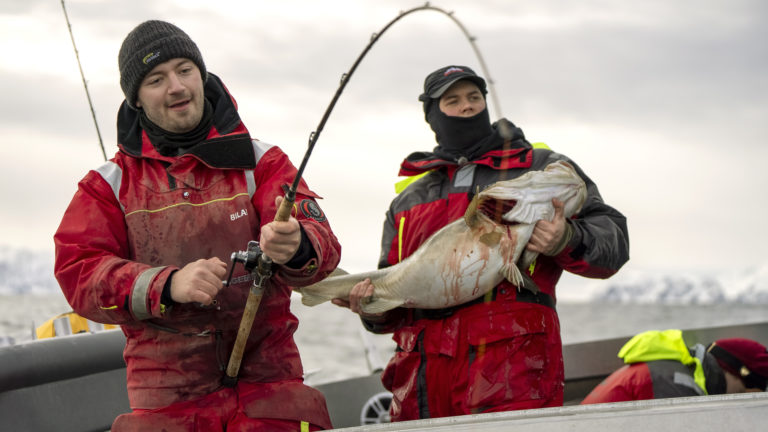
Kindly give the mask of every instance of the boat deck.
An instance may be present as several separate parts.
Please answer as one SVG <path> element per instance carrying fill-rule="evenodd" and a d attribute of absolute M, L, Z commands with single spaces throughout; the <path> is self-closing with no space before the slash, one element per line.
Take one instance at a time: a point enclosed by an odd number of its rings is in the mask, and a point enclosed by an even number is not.
<path fill-rule="evenodd" d="M 485 414 L 374 425 L 337 429 L 346 432 L 364 431 L 369 432 L 404 431 L 497 432 L 504 431 L 527 432 L 612 432 L 683 431 L 712 432 L 761 430 L 768 422 L 768 392 L 694 397 L 575 406 Z"/>

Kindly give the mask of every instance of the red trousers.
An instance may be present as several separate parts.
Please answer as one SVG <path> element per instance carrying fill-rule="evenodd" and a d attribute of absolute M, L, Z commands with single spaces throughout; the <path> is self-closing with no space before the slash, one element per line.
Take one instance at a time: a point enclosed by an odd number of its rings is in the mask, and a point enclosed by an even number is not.
<path fill-rule="evenodd" d="M 544 306 L 529 304 L 517 304 L 507 310 L 496 305 L 490 307 L 461 310 L 449 318 L 438 320 L 423 319 L 395 332 L 394 338 L 399 348 L 382 375 L 384 386 L 394 394 L 390 412 L 392 421 L 400 421 L 502 411 L 561 406 L 563 402 L 563 366 L 559 322 L 553 309 Z"/>
<path fill-rule="evenodd" d="M 223 388 L 204 397 L 195 400 L 176 403 L 166 407 L 152 410 L 138 410 L 118 416 L 112 426 L 112 432 L 149 432 L 154 431 L 175 432 L 205 432 L 286 431 L 299 432 L 324 430 L 324 427 L 309 422 L 289 418 L 301 416 L 302 410 L 312 411 L 317 417 L 318 406 L 307 406 L 300 401 L 293 403 L 283 401 L 271 405 L 262 398 L 265 392 L 272 392 L 283 383 L 254 384 L 240 382 L 233 388 Z M 320 408 L 328 419 L 325 405 Z M 326 424 L 330 427 L 329 419 Z"/>

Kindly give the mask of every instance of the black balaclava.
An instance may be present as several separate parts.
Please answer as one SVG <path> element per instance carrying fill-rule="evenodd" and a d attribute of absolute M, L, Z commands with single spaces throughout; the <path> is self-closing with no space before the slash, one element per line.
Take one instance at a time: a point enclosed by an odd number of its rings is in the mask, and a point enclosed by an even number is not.
<path fill-rule="evenodd" d="M 438 145 L 434 150 L 435 154 L 447 160 L 457 161 L 463 157 L 472 161 L 497 145 L 496 135 L 490 121 L 487 107 L 481 112 L 472 117 L 456 117 L 448 116 L 439 109 L 439 100 L 448 89 L 457 82 L 464 80 L 474 83 L 485 98 L 487 91 L 486 82 L 469 67 L 460 65 L 448 65 L 429 74 L 424 80 L 424 91 L 418 98 L 422 101 L 426 120 L 435 134 Z"/>
<path fill-rule="evenodd" d="M 458 117 L 448 116 L 440 110 L 438 103 L 432 103 L 427 114 L 427 121 L 434 132 L 438 145 L 433 152 L 444 159 L 456 161 L 463 157 L 469 160 L 473 160 L 490 150 L 499 144 L 489 119 L 489 113 L 487 107 L 479 113 L 471 117 Z"/>

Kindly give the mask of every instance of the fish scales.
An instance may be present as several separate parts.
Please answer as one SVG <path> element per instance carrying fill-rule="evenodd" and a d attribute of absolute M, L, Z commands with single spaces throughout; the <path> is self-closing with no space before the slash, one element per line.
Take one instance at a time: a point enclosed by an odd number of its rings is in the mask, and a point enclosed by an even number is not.
<path fill-rule="evenodd" d="M 364 313 L 380 313 L 398 307 L 436 309 L 454 306 L 476 299 L 506 279 L 516 286 L 523 287 L 524 283 L 520 268 L 526 269 L 538 255 L 524 249 L 538 220 L 551 220 L 554 215 L 553 197 L 563 202 L 565 217 L 578 213 L 586 197 L 586 186 L 570 164 L 558 160 L 540 171 L 530 171 L 517 178 L 497 182 L 476 194 L 463 217 L 447 225 L 432 235 L 410 256 L 401 262 L 380 270 L 329 277 L 315 284 L 295 290 L 301 294 L 303 304 L 313 306 L 335 298 L 348 299 L 349 292 L 356 283 L 370 278 L 375 288 L 373 295 L 362 304 Z"/>

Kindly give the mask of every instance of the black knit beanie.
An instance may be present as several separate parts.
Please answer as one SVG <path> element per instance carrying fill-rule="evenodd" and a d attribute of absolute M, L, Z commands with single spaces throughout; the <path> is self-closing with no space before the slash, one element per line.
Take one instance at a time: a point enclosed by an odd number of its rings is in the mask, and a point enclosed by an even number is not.
<path fill-rule="evenodd" d="M 207 80 L 207 72 L 199 49 L 186 33 L 176 26 L 167 22 L 156 20 L 150 20 L 136 26 L 126 37 L 120 49 L 118 59 L 120 74 L 120 84 L 128 104 L 132 108 L 136 109 L 139 88 L 144 77 L 158 64 L 176 58 L 186 58 L 195 63 L 200 70 L 203 82 Z"/>

